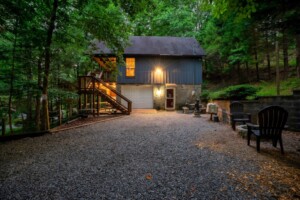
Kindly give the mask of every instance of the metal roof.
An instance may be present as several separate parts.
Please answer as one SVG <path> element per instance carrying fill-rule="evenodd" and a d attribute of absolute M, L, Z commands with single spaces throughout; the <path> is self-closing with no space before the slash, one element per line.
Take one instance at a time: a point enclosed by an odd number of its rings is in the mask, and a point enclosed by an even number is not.
<path fill-rule="evenodd" d="M 187 37 L 172 37 L 150 36 L 131 36 L 129 39 L 130 43 L 128 47 L 125 48 L 124 55 L 150 55 L 173 56 L 185 56 L 200 57 L 205 55 L 204 51 L 195 38 Z M 110 55 L 114 54 L 105 44 L 104 42 L 96 42 L 95 47 L 94 54 L 105 54 Z"/>

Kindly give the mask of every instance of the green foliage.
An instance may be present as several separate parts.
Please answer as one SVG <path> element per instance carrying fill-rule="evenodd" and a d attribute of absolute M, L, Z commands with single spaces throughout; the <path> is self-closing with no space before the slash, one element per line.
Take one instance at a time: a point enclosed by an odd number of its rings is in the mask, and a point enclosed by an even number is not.
<path fill-rule="evenodd" d="M 242 100 L 249 96 L 254 96 L 256 94 L 257 90 L 257 88 L 253 86 L 249 85 L 235 85 L 237 86 L 232 86 L 228 87 L 225 91 L 225 97 L 228 99 Z"/>
<path fill-rule="evenodd" d="M 209 98 L 210 100 L 219 99 L 226 99 L 225 91 L 223 90 L 219 90 L 217 91 L 212 92 L 209 94 Z"/>
<path fill-rule="evenodd" d="M 200 26 L 201 20 L 198 16 L 200 12 L 198 13 L 197 7 L 198 1 L 194 0 L 192 1 L 153 1 L 152 7 L 152 11 L 146 10 L 141 12 L 135 16 L 134 21 L 135 26 L 134 31 L 136 35 L 164 36 L 192 37 L 198 38 L 200 33 L 198 26 Z"/>
<path fill-rule="evenodd" d="M 183 6 L 179 8 L 169 6 L 167 7 L 162 3 L 160 4 L 159 5 L 159 9 L 156 11 L 161 14 L 159 14 L 155 15 L 152 22 L 154 24 L 156 24 L 152 26 L 152 35 L 173 36 L 193 36 L 193 32 L 195 27 L 195 19 L 191 11 L 187 6 Z"/>
<path fill-rule="evenodd" d="M 209 94 L 210 96 L 209 90 L 202 90 L 200 98 L 202 103 L 203 101 L 206 102 L 209 100 Z"/>
<path fill-rule="evenodd" d="M 142 12 L 149 11 L 147 10 L 152 10 L 154 6 L 154 4 L 153 0 L 141 0 L 137 1 L 133 0 L 114 0 L 130 17 L 134 18 L 134 17 Z"/>
<path fill-rule="evenodd" d="M 256 97 L 271 96 L 276 96 L 276 83 L 274 82 L 270 82 L 262 81 L 258 84 L 252 85 L 247 84 L 231 86 L 221 89 L 213 91 L 208 90 L 204 90 L 201 96 L 201 100 L 221 99 L 242 100 L 246 99 L 248 100 L 252 100 L 258 98 Z M 298 78 L 289 78 L 289 79 L 282 81 L 280 87 L 280 94 L 283 95 L 292 95 L 293 88 L 294 89 L 300 89 L 300 79 Z"/>
<path fill-rule="evenodd" d="M 258 88 L 251 85 L 245 84 L 244 85 L 240 85 L 230 86 L 221 90 L 220 90 L 213 92 L 209 95 L 210 99 L 222 99 L 239 100 L 244 100 L 248 97 L 254 97 L 258 89 L 256 89 Z"/>
<path fill-rule="evenodd" d="M 98 66 L 91 58 L 90 45 L 93 40 L 101 40 L 106 42 L 108 46 L 115 50 L 120 58 L 124 47 L 127 43 L 128 37 L 132 32 L 132 26 L 127 13 L 124 11 L 127 4 L 122 9 L 120 1 L 108 0 L 91 0 L 87 1 L 77 0 L 58 1 L 58 7 L 54 24 L 55 24 L 53 35 L 50 42 L 50 66 L 49 73 L 45 66 L 45 50 L 49 43 L 48 39 L 49 23 L 54 0 L 46 1 L 40 1 L 30 0 L 26 1 L 10 0 L 4 0 L 0 2 L 0 51 L 0 99 L 11 96 L 13 108 L 17 107 L 17 112 L 21 111 L 27 113 L 32 113 L 30 120 L 34 121 L 34 114 L 41 112 L 34 112 L 35 106 L 39 101 L 43 88 L 43 81 L 48 83 L 48 101 L 56 104 L 56 101 L 63 101 L 62 104 L 73 104 L 77 99 L 76 89 L 77 81 L 77 75 L 82 75 Z M 2 101 L 4 105 L 0 106 L 0 115 L 5 117 L 8 110 L 8 101 Z M 143 6 L 139 4 L 138 8 L 133 9 L 137 11 Z"/>
<path fill-rule="evenodd" d="M 204 8 L 211 11 L 212 15 L 217 18 L 221 18 L 222 17 L 226 19 L 227 17 L 233 13 L 236 15 L 235 20 L 238 21 L 242 20 L 246 18 L 250 18 L 252 13 L 256 11 L 258 4 L 255 0 L 238 0 L 240 1 L 232 0 L 226 0 L 228 1 L 220 0 L 204 0 L 205 4 L 204 3 Z"/>
<path fill-rule="evenodd" d="M 295 89 L 300 89 L 300 79 L 298 78 L 290 78 L 286 80 L 285 80 L 280 83 L 280 95 L 292 95 L 292 90 Z M 277 94 L 276 83 L 274 82 L 266 82 L 262 81 L 259 85 L 260 86 L 260 90 L 257 92 L 257 96 L 276 96 Z"/>
<path fill-rule="evenodd" d="M 87 5 L 83 11 L 82 21 L 85 29 L 88 33 L 92 34 L 93 37 L 102 41 L 106 41 L 108 46 L 114 49 L 121 49 L 127 44 L 127 40 L 126 40 L 131 32 L 131 25 L 129 19 L 127 19 L 126 13 L 122 12 L 122 10 L 112 2 L 109 1 L 105 3 L 101 3 L 97 0 L 92 0 Z"/>

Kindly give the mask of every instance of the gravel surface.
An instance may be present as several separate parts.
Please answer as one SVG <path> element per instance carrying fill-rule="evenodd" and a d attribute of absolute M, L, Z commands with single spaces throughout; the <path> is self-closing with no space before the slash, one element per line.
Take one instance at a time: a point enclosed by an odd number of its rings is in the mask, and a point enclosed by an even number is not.
<path fill-rule="evenodd" d="M 155 114 L 136 113 L 126 117 L 98 123 L 84 127 L 33 138 L 28 138 L 4 143 L 0 143 L 0 199 L 164 199 L 295 199 L 300 198 L 300 183 L 299 154 L 293 148 L 299 148 L 296 143 L 290 147 L 284 144 L 286 154 L 282 156 L 279 149 L 271 148 L 271 142 L 261 144 L 261 154 L 256 153 L 254 140 L 249 148 L 246 144 L 246 140 L 231 130 L 230 126 L 208 121 L 209 116 L 203 115 L 199 118 L 175 112 L 159 112 Z"/>
<path fill-rule="evenodd" d="M 111 120 L 115 118 L 124 117 L 124 115 L 117 115 L 112 114 L 108 115 L 99 115 L 98 117 L 96 114 L 94 118 L 91 114 L 89 117 L 85 118 L 77 118 L 66 123 L 62 125 L 56 127 L 52 129 L 51 128 L 51 132 L 58 132 L 58 131 L 70 129 L 80 127 L 87 125 L 91 125 L 91 124 L 103 121 Z"/>

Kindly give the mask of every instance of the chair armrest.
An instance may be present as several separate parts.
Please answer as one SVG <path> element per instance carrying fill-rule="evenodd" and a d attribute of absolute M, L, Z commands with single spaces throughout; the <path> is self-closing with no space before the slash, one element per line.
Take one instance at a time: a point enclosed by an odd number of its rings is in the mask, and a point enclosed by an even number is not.
<path fill-rule="evenodd" d="M 259 129 L 259 125 L 257 125 L 250 123 L 246 123 L 247 127 L 247 128 L 251 130 L 252 129 L 256 130 Z"/>
<path fill-rule="evenodd" d="M 251 122 L 251 113 L 245 113 L 249 119 Z"/>

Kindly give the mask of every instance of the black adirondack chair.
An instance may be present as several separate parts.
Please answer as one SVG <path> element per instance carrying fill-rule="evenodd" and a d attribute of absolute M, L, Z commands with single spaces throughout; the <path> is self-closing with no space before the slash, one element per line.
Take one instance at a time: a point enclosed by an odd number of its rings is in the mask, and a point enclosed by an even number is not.
<path fill-rule="evenodd" d="M 236 123 L 239 122 L 243 123 L 243 124 L 251 122 L 251 115 L 250 113 L 246 113 L 244 112 L 244 108 L 243 104 L 237 101 L 235 101 L 230 104 L 230 114 L 232 129 L 235 130 Z"/>
<path fill-rule="evenodd" d="M 287 121 L 288 116 L 288 112 L 283 108 L 279 106 L 269 106 L 259 111 L 258 116 L 258 125 L 254 125 L 249 123 L 247 124 L 248 130 L 247 138 L 248 140 L 248 145 L 250 145 L 250 139 L 252 134 L 256 136 L 256 145 L 258 153 L 260 150 L 260 139 L 262 138 L 271 139 L 274 147 L 278 146 L 277 145 L 277 141 L 279 141 L 282 155 L 284 152 L 282 140 L 282 132 L 284 128 Z"/>

